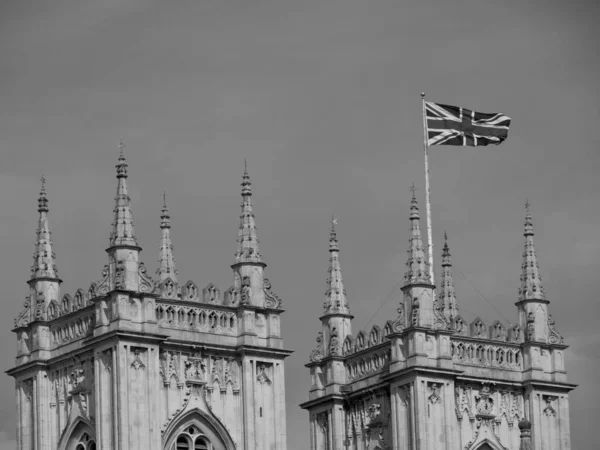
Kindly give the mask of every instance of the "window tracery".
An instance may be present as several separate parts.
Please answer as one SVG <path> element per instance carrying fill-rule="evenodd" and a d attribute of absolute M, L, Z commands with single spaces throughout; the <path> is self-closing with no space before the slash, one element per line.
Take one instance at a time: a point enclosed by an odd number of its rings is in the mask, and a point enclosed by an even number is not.
<path fill-rule="evenodd" d="M 75 450 L 96 450 L 96 443 L 93 438 L 92 438 L 86 433 L 84 433 L 81 437 L 78 443 L 75 448 Z"/>
<path fill-rule="evenodd" d="M 208 438 L 204 435 L 194 426 L 190 426 L 181 432 L 177 438 L 171 450 L 212 450 L 212 446 Z"/>

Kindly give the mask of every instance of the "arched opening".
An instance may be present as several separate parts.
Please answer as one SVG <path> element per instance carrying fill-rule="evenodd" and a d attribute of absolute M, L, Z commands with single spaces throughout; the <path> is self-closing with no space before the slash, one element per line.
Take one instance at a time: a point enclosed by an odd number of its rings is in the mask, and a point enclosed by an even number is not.
<path fill-rule="evenodd" d="M 163 442 L 165 450 L 235 450 L 235 446 L 228 432 L 222 424 L 213 416 L 198 409 L 195 409 L 182 416 L 165 430 L 165 436 L 169 436 Z"/>
<path fill-rule="evenodd" d="M 96 441 L 93 429 L 90 423 L 84 419 L 80 418 L 66 428 L 60 440 L 57 448 L 60 450 L 96 450 Z"/>

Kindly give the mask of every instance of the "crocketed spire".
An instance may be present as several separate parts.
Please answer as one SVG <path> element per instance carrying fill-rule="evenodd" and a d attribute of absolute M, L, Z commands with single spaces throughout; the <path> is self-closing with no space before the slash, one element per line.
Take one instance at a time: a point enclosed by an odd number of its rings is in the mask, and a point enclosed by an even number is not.
<path fill-rule="evenodd" d="M 159 283 L 169 278 L 174 282 L 177 283 L 177 275 L 178 273 L 175 266 L 175 261 L 173 253 L 173 247 L 170 232 L 171 227 L 169 210 L 168 210 L 166 202 L 166 190 L 163 195 L 163 207 L 161 213 L 161 223 L 160 227 L 162 231 L 161 246 L 160 245 L 159 267 L 156 273 L 159 277 Z"/>
<path fill-rule="evenodd" d="M 243 263 L 248 262 L 257 263 L 261 263 L 261 255 L 259 250 L 255 218 L 252 209 L 251 197 L 252 195 L 250 178 L 248 174 L 246 160 L 245 162 L 245 168 L 243 176 L 243 180 L 241 184 L 242 190 L 241 194 L 243 199 L 241 207 L 242 209 L 240 217 L 240 222 L 238 240 L 238 247 L 235 255 L 236 259 L 236 263 Z"/>
<path fill-rule="evenodd" d="M 340 314 L 350 314 L 349 306 L 346 300 L 346 292 L 344 287 L 339 259 L 339 245 L 337 239 L 336 228 L 337 220 L 332 217 L 332 225 L 330 234 L 329 249 L 330 254 L 329 263 L 326 295 L 326 299 L 324 303 L 325 314 L 339 313 Z"/>
<path fill-rule="evenodd" d="M 127 170 L 128 166 L 123 153 L 124 144 L 120 142 L 120 153 L 118 163 L 116 166 L 118 185 L 115 201 L 114 218 L 112 225 L 113 228 L 110 237 L 110 243 L 111 247 L 118 246 L 130 246 L 139 247 L 135 235 L 132 213 L 127 187 Z"/>
<path fill-rule="evenodd" d="M 410 245 L 408 252 L 409 256 L 406 264 L 408 268 L 405 274 L 404 279 L 405 285 L 416 284 L 431 284 L 429 265 L 426 258 L 422 241 L 419 222 L 420 218 L 418 205 L 415 194 L 415 188 L 413 183 L 412 189 L 411 212 L 410 216 L 412 232 L 411 238 L 409 239 Z"/>
<path fill-rule="evenodd" d="M 523 254 L 522 269 L 522 273 L 520 278 L 521 286 L 519 289 L 519 300 L 546 300 L 546 298 L 542 283 L 537 256 L 534 245 L 532 218 L 530 212 L 530 204 L 526 201 L 526 208 L 525 229 L 524 233 L 525 239 L 525 245 Z"/>
<path fill-rule="evenodd" d="M 458 314 L 458 306 L 455 294 L 455 290 L 451 268 L 452 266 L 451 257 L 447 241 L 447 233 L 444 234 L 445 241 L 442 253 L 442 266 L 441 289 L 438 297 L 440 305 L 443 305 L 444 310 L 444 314 L 448 319 L 453 320 Z"/>
<path fill-rule="evenodd" d="M 42 183 L 38 201 L 38 209 L 39 215 L 34 257 L 34 262 L 31 268 L 31 280 L 42 278 L 46 278 L 58 280 L 58 271 L 56 266 L 55 255 L 52 248 L 51 235 L 48 222 L 48 200 L 45 185 L 45 179 L 42 175 L 41 182 Z"/>

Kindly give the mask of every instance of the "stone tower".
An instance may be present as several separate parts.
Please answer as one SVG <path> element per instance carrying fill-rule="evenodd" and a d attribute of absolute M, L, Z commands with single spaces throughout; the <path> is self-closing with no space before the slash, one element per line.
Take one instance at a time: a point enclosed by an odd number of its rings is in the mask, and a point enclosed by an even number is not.
<path fill-rule="evenodd" d="M 100 280 L 91 284 L 87 290 L 60 296 L 60 286 L 48 223 L 48 201 L 44 181 L 38 202 L 39 220 L 29 293 L 23 309 L 15 321 L 18 349 L 15 367 L 8 372 L 15 380 L 17 398 L 18 450 L 225 450 L 286 449 L 284 359 L 292 352 L 284 349 L 280 331 L 281 301 L 264 275 L 265 264 L 260 256 L 251 204 L 250 179 L 245 169 L 242 186 L 242 210 L 236 259 L 233 265 L 233 284 L 223 293 L 211 283 L 201 290 L 192 280 L 180 285 L 173 252 L 170 215 L 164 198 L 160 224 L 161 238 L 156 281 L 152 279 L 140 257 L 142 250 L 136 238 L 131 203 L 127 188 L 128 166 L 121 147 L 117 169 L 117 191 L 106 264 Z"/>
<path fill-rule="evenodd" d="M 418 204 L 413 191 L 410 212 L 411 232 L 406 271 L 401 289 L 397 317 L 386 322 L 383 329 L 375 325 L 367 332 L 359 331 L 355 337 L 350 334 L 352 318 L 347 311 L 329 311 L 331 296 L 328 285 L 325 316 L 320 318 L 324 328 L 317 338 L 317 347 L 310 356 L 311 386 L 307 401 L 301 405 L 310 415 L 310 450 L 534 450 L 570 450 L 569 410 L 569 393 L 575 386 L 567 382 L 564 361 L 565 346 L 548 311 L 549 302 L 544 294 L 533 239 L 532 217 L 527 206 L 521 282 L 517 304 L 518 322 L 514 327 L 495 320 L 489 325 L 477 317 L 469 324 L 460 316 L 452 277 L 450 253 L 447 238 L 443 249 L 441 285 L 436 297 L 420 233 Z M 335 351 L 327 334 L 333 319 L 344 321 L 338 332 L 344 334 L 341 354 Z M 330 251 L 337 264 L 337 239 L 331 238 Z M 338 286 L 342 288 L 340 274 Z"/>

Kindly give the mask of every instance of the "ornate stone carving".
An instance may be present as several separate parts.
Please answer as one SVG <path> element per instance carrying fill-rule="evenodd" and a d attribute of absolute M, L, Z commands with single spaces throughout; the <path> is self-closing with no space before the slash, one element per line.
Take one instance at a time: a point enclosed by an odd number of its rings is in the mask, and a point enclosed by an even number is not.
<path fill-rule="evenodd" d="M 155 283 L 147 272 L 144 262 L 140 262 L 138 267 L 139 285 L 139 291 L 143 293 L 150 293 L 154 292 L 155 288 Z"/>
<path fill-rule="evenodd" d="M 185 285 L 183 291 L 183 300 L 190 301 L 197 301 L 198 299 L 198 289 L 195 283 L 191 281 L 188 281 Z"/>
<path fill-rule="evenodd" d="M 268 278 L 264 278 L 263 283 L 263 289 L 265 297 L 264 306 L 266 308 L 281 308 L 282 302 L 280 298 L 272 291 L 272 287 L 270 282 Z"/>
<path fill-rule="evenodd" d="M 466 336 L 468 335 L 468 328 L 465 321 L 464 320 L 461 316 L 458 316 L 454 318 L 454 329 L 457 335 Z"/>
<path fill-rule="evenodd" d="M 363 356 L 355 357 L 345 363 L 347 380 L 352 381 L 377 372 L 388 369 L 390 357 L 390 349 L 383 349 Z"/>
<path fill-rule="evenodd" d="M 498 341 L 506 341 L 506 330 L 504 326 L 500 321 L 496 320 L 492 325 L 490 331 L 490 335 L 491 339 Z"/>
<path fill-rule="evenodd" d="M 448 324 L 447 320 L 444 315 L 443 309 L 438 299 L 433 300 L 433 308 L 434 316 L 433 329 L 448 329 Z"/>
<path fill-rule="evenodd" d="M 168 351 L 162 348 L 159 353 L 159 372 L 163 380 L 164 386 L 169 386 L 172 378 L 175 378 L 175 380 L 179 385 L 180 381 L 180 375 L 179 354 L 172 351 Z"/>
<path fill-rule="evenodd" d="M 317 347 L 311 352 L 309 359 L 311 362 L 320 361 L 324 356 L 324 352 L 323 333 L 319 332 L 316 339 L 317 343 Z"/>
<path fill-rule="evenodd" d="M 521 327 L 517 324 L 515 325 L 509 329 L 509 341 L 515 343 L 519 343 L 523 342 L 523 333 Z"/>
<path fill-rule="evenodd" d="M 561 334 L 556 330 L 555 326 L 555 322 L 551 315 L 549 315 L 547 323 L 549 332 L 548 343 L 553 344 L 563 344 L 564 340 Z"/>
<path fill-rule="evenodd" d="M 330 355 L 332 355 L 336 356 L 340 354 L 340 349 L 339 344 L 338 333 L 336 327 L 332 327 L 330 333 L 330 340 L 329 349 Z"/>
<path fill-rule="evenodd" d="M 17 316 L 14 321 L 15 328 L 20 327 L 25 327 L 29 325 L 30 307 L 30 298 L 31 297 L 27 296 L 23 304 L 23 308 L 21 312 Z"/>
<path fill-rule="evenodd" d="M 486 327 L 484 323 L 480 318 L 477 318 L 472 322 L 471 327 L 471 333 L 472 337 L 483 338 L 487 338 L 486 333 Z"/>
<path fill-rule="evenodd" d="M 270 367 L 263 363 L 258 363 L 257 366 L 257 381 L 261 384 L 265 384 L 270 385 L 273 383 L 272 382 L 267 373 Z"/>
<path fill-rule="evenodd" d="M 230 306 L 234 307 L 239 305 L 240 301 L 240 295 L 239 290 L 232 285 L 225 292 L 225 299 L 224 304 Z"/>
<path fill-rule="evenodd" d="M 75 391 L 85 386 L 85 372 L 84 367 L 79 358 L 77 356 L 74 360 L 74 365 L 72 370 L 69 376 L 71 391 Z"/>
<path fill-rule="evenodd" d="M 428 383 L 429 391 L 430 389 L 430 394 L 428 398 L 429 403 L 433 404 L 440 403 L 442 399 L 441 398 L 439 394 L 439 385 L 436 383 Z"/>
<path fill-rule="evenodd" d="M 206 303 L 215 304 L 220 303 L 220 291 L 213 283 L 209 283 L 203 290 L 203 301 Z"/>
<path fill-rule="evenodd" d="M 372 426 L 377 423 L 377 424 L 381 422 L 381 404 L 379 403 L 372 403 L 367 410 L 367 424 L 368 426 Z"/>
<path fill-rule="evenodd" d="M 552 405 L 553 402 L 557 400 L 557 397 L 553 396 L 543 396 L 543 400 L 545 401 L 546 405 L 543 411 L 543 415 L 550 417 L 556 417 L 557 414 L 556 411 Z"/>
<path fill-rule="evenodd" d="M 173 299 L 178 297 L 178 292 L 179 288 L 177 283 L 176 283 L 169 277 L 162 281 L 159 287 L 161 297 L 166 298 Z"/>
<path fill-rule="evenodd" d="M 117 261 L 116 264 L 115 275 L 115 279 L 114 283 L 115 289 L 119 289 L 122 290 L 126 288 L 125 281 L 125 271 L 126 269 L 124 261 Z"/>
<path fill-rule="evenodd" d="M 411 320 L 412 326 L 419 326 L 420 322 L 420 306 L 419 301 L 417 297 L 414 297 L 412 303 L 412 316 Z"/>
<path fill-rule="evenodd" d="M 479 394 L 475 396 L 476 406 L 475 404 L 476 412 L 476 417 L 481 418 L 489 418 L 495 416 L 494 409 L 494 402 L 491 391 L 489 385 L 484 384 L 479 392 Z"/>
<path fill-rule="evenodd" d="M 251 304 L 251 289 L 250 285 L 251 285 L 250 279 L 247 275 L 242 278 L 242 282 L 240 292 L 240 305 L 246 305 Z"/>
<path fill-rule="evenodd" d="M 189 381 L 206 382 L 206 371 L 207 373 L 206 363 L 202 357 L 188 357 L 187 361 L 185 361 L 185 379 Z"/>
<path fill-rule="evenodd" d="M 394 332 L 400 332 L 404 330 L 405 324 L 405 314 L 404 305 L 402 302 L 397 309 L 398 315 L 397 319 L 394 322 L 392 328 Z"/>
<path fill-rule="evenodd" d="M 147 366 L 142 362 L 141 351 L 145 349 L 143 349 L 135 347 L 132 348 L 134 354 L 134 358 L 130 366 L 136 370 L 144 370 Z"/>
<path fill-rule="evenodd" d="M 40 321 L 45 321 L 45 297 L 43 293 L 44 292 L 38 292 L 37 295 L 36 299 L 35 320 Z"/>
<path fill-rule="evenodd" d="M 535 320 L 533 312 L 529 312 L 527 316 L 527 325 L 526 340 L 530 342 L 535 340 Z"/>
<path fill-rule="evenodd" d="M 95 292 L 96 296 L 102 296 L 107 294 L 111 290 L 110 283 L 110 269 L 109 265 L 104 265 L 102 272 L 102 277 L 100 281 L 95 284 Z"/>

